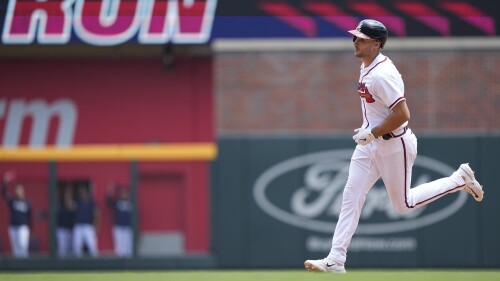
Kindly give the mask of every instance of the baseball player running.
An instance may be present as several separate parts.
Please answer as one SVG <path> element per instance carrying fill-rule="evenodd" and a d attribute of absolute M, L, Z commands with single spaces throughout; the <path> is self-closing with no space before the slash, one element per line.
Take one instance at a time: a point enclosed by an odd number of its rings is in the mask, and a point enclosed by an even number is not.
<path fill-rule="evenodd" d="M 380 52 L 387 40 L 388 32 L 385 26 L 377 20 L 366 19 L 360 22 L 356 29 L 348 32 L 353 34 L 354 55 L 361 59 L 361 63 L 358 91 L 360 97 L 363 122 L 362 126 L 356 130 L 353 139 L 357 144 L 350 163 L 348 180 L 344 189 L 340 215 L 333 235 L 331 251 L 326 258 L 318 260 L 306 260 L 304 264 L 307 271 L 320 272 L 345 273 L 346 252 L 357 226 L 367 192 L 381 176 L 392 204 L 396 211 L 402 214 L 423 206 L 447 194 L 462 190 L 471 194 L 478 203 L 483 199 L 483 188 L 475 178 L 474 173 L 468 164 L 462 164 L 451 176 L 410 188 L 412 169 L 417 153 L 417 138 L 408 127 L 410 113 L 405 100 L 404 85 L 400 74 L 391 60 Z"/>

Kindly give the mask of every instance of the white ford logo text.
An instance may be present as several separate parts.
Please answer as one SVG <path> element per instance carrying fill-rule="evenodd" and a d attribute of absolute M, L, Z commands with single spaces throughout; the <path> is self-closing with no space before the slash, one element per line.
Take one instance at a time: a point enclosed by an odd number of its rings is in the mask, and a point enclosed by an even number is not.
<path fill-rule="evenodd" d="M 349 161 L 353 151 L 349 149 L 341 149 L 312 153 L 288 159 L 273 166 L 260 175 L 254 186 L 253 194 L 257 204 L 262 210 L 275 219 L 297 227 L 319 232 L 332 233 L 335 227 L 335 222 L 339 215 L 343 189 L 348 176 Z M 361 215 L 361 221 L 355 234 L 382 234 L 402 232 L 427 226 L 447 218 L 459 210 L 464 204 L 467 197 L 466 193 L 460 192 L 451 204 L 435 212 L 423 215 L 425 206 L 402 216 L 394 211 L 391 204 L 384 186 L 375 185 L 368 194 Z M 273 188 L 272 181 L 296 170 L 305 168 L 303 186 L 299 186 L 290 194 L 282 194 L 290 197 L 290 211 L 282 209 L 271 202 L 267 196 L 265 191 Z M 448 176 L 455 172 L 453 168 L 443 163 L 428 157 L 419 155 L 414 166 L 423 168 L 443 176 Z M 383 212 L 387 218 L 385 222 L 369 223 L 363 223 L 362 221 L 370 218 L 375 212 Z M 433 180 L 428 174 L 422 174 L 412 179 L 414 186 Z M 318 219 L 319 216 L 326 216 L 333 219 L 327 221 Z"/>

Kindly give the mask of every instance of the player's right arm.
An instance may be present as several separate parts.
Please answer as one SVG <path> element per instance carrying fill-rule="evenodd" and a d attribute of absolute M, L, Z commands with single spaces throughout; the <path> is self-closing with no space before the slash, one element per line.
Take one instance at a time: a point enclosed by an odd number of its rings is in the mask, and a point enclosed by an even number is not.
<path fill-rule="evenodd" d="M 12 172 L 9 171 L 5 173 L 2 179 L 1 186 L 1 192 L 2 196 L 6 202 L 10 202 L 10 198 L 7 191 L 9 183 L 11 182 L 13 177 Z"/>

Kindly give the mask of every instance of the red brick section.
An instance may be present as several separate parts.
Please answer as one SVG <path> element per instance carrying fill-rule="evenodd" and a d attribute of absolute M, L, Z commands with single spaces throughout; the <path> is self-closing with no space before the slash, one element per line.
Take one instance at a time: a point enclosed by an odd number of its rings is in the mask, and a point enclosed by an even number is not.
<path fill-rule="evenodd" d="M 359 98 L 356 91 L 360 62 L 351 52 L 330 52 L 318 53 L 295 52 L 272 53 L 220 53 L 214 56 L 217 134 L 317 134 L 348 133 L 361 124 L 362 120 Z M 485 132 L 500 131 L 500 51 L 439 51 L 433 52 L 387 51 L 383 52 L 392 59 L 402 74 L 405 82 L 405 91 L 412 117 L 410 127 L 419 132 L 469 132 L 474 131 Z"/>

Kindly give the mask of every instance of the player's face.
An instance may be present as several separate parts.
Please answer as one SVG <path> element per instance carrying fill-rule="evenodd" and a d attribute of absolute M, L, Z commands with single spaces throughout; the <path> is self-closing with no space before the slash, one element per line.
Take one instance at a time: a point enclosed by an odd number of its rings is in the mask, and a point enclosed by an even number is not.
<path fill-rule="evenodd" d="M 15 192 L 16 197 L 20 199 L 24 199 L 25 195 L 24 189 L 22 185 L 17 185 L 15 188 L 14 192 Z"/>
<path fill-rule="evenodd" d="M 89 193 L 86 188 L 80 188 L 79 191 L 79 195 L 80 199 L 84 200 L 84 201 L 88 199 L 89 197 Z"/>
<path fill-rule="evenodd" d="M 379 48 L 380 42 L 377 41 L 372 39 L 364 39 L 359 37 L 358 36 L 354 42 L 354 55 L 359 58 L 371 57 L 375 53 L 377 52 Z"/>
<path fill-rule="evenodd" d="M 129 198 L 129 192 L 127 190 L 123 189 L 119 192 L 120 199 L 124 200 L 128 200 Z"/>
<path fill-rule="evenodd" d="M 64 191 L 64 197 L 67 199 L 72 199 L 73 197 L 73 190 L 70 188 L 66 188 Z"/>

